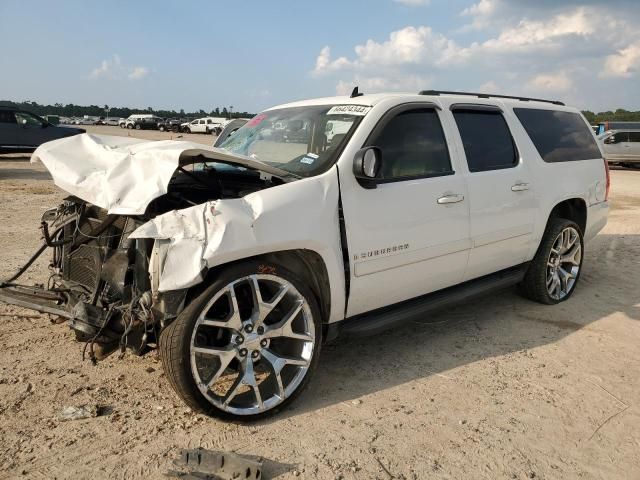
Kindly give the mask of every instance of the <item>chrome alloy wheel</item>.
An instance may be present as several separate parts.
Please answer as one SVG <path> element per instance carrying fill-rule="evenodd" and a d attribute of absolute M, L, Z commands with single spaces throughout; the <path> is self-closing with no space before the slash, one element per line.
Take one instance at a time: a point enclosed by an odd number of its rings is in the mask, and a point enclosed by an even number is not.
<path fill-rule="evenodd" d="M 311 309 L 307 301 L 290 282 L 278 276 L 265 274 L 255 274 L 238 279 L 219 290 L 200 312 L 194 327 L 190 344 L 191 371 L 199 390 L 209 402 L 221 410 L 236 415 L 251 415 L 267 411 L 280 404 L 294 392 L 302 382 L 311 364 L 315 341 L 315 324 Z"/>
<path fill-rule="evenodd" d="M 551 249 L 547 263 L 547 271 L 546 284 L 549 295 L 556 300 L 561 300 L 570 293 L 574 286 L 580 269 L 582 256 L 582 249 L 579 232 L 573 227 L 567 227 L 561 231 L 555 240 Z"/>

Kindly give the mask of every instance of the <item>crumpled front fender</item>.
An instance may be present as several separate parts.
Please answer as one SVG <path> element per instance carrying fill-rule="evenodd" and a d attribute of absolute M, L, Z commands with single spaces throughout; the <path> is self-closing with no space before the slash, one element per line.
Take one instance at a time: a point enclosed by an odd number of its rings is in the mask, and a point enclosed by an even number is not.
<path fill-rule="evenodd" d="M 201 282 L 208 269 L 225 263 L 276 251 L 304 249 L 314 251 L 322 257 L 329 275 L 332 304 L 330 321 L 342 318 L 339 313 L 344 311 L 345 292 L 344 274 L 338 216 L 338 183 L 336 167 L 322 175 L 305 179 L 252 193 L 242 198 L 215 200 L 185 209 L 172 211 L 159 216 L 141 226 L 131 234 L 129 238 L 150 238 L 156 240 L 156 251 L 163 257 L 158 259 L 159 273 L 158 291 L 168 291 L 191 287 Z"/>

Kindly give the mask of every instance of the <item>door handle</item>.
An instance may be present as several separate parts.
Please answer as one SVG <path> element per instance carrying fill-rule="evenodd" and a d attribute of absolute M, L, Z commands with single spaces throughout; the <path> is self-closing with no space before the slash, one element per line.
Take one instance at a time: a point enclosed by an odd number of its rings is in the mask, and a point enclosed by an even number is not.
<path fill-rule="evenodd" d="M 525 191 L 529 189 L 529 184 L 527 183 L 517 183 L 511 187 L 511 190 L 514 192 Z"/>
<path fill-rule="evenodd" d="M 460 202 L 464 200 L 464 195 L 456 194 L 451 194 L 449 195 L 445 195 L 437 199 L 437 203 L 441 205 L 446 204 L 451 204 Z"/>

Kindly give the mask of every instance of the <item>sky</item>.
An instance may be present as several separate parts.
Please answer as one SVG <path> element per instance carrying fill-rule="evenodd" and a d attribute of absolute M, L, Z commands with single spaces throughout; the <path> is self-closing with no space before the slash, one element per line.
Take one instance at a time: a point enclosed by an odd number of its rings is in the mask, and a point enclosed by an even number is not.
<path fill-rule="evenodd" d="M 306 98 L 348 94 L 356 84 L 365 93 L 392 91 L 417 92 L 424 89 L 457 90 L 560 99 L 579 108 L 600 111 L 619 108 L 640 111 L 640 0 L 337 0 L 307 1 L 303 0 L 167 1 L 80 1 L 0 0 L 0 99 L 44 103 L 63 103 L 198 110 L 232 105 L 234 110 L 254 112 L 278 104 Z"/>

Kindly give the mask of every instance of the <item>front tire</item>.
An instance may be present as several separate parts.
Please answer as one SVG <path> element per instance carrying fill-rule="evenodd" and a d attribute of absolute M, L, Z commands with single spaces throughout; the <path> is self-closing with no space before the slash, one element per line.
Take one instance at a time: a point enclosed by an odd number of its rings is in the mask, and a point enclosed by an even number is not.
<path fill-rule="evenodd" d="M 307 285 L 294 274 L 281 265 L 250 261 L 224 269 L 212 284 L 190 303 L 174 322 L 163 331 L 160 338 L 160 354 L 167 377 L 177 394 L 195 411 L 226 419 L 239 420 L 253 420 L 274 414 L 294 400 L 306 386 L 317 365 L 320 351 L 322 318 L 315 297 Z"/>
<path fill-rule="evenodd" d="M 532 300 L 545 304 L 556 304 L 569 298 L 573 293 L 579 279 L 584 253 L 584 246 L 582 233 L 580 228 L 575 222 L 561 218 L 555 217 L 550 219 L 549 223 L 537 252 L 529 267 L 521 286 L 524 296 Z"/>

